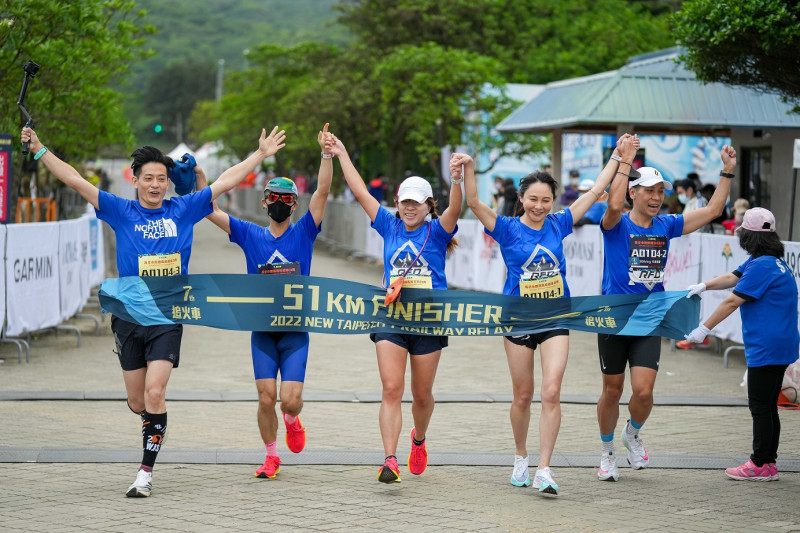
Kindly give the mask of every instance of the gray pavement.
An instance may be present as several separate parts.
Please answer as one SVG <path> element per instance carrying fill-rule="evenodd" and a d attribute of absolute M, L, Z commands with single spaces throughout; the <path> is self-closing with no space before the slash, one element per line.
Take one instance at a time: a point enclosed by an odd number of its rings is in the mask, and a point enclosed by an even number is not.
<path fill-rule="evenodd" d="M 653 466 L 639 472 L 628 469 L 620 443 L 620 482 L 604 483 L 596 480 L 599 445 L 594 403 L 601 387 L 594 335 L 572 331 L 570 359 L 563 384 L 563 421 L 552 465 L 561 493 L 554 498 L 508 484 L 514 449 L 509 420 L 510 381 L 500 339 L 452 337 L 443 355 L 435 385 L 437 405 L 428 434 L 430 466 L 422 476 L 409 475 L 404 465 L 412 422 L 409 403 L 404 403 L 404 424 L 399 449 L 402 483 L 385 486 L 374 479 L 383 454 L 377 420 L 381 388 L 373 345 L 365 335 L 312 335 L 302 419 L 308 430 L 307 450 L 295 456 L 286 450 L 278 430 L 283 466 L 275 481 L 252 477 L 264 454 L 257 429 L 248 333 L 186 326 L 180 367 L 174 371 L 168 389 L 169 437 L 155 469 L 153 496 L 140 500 L 124 497 L 140 459 L 140 421 L 125 406 L 122 380 L 107 318 L 95 337 L 91 320 L 71 321 L 84 332 L 80 348 L 73 333 L 40 334 L 33 338 L 30 363 L 18 364 L 14 346 L 0 345 L 0 465 L 0 531 L 137 531 L 143 527 L 168 531 L 408 530 L 507 531 L 800 531 L 800 411 L 781 411 L 780 482 L 748 483 L 728 480 L 721 470 L 744 462 L 750 450 L 751 422 L 741 386 L 744 358 L 734 355 L 730 368 L 722 368 L 722 355 L 709 351 L 671 352 L 665 341 L 653 413 L 642 432 Z M 244 272 L 243 254 L 217 229 L 204 220 L 197 227 L 191 272 Z M 379 284 L 380 267 L 346 260 L 319 247 L 312 268 L 312 274 Z M 533 464 L 538 443 L 539 402 L 534 402 L 529 442 Z M 622 429 L 627 411 L 622 407 L 617 435 Z"/>

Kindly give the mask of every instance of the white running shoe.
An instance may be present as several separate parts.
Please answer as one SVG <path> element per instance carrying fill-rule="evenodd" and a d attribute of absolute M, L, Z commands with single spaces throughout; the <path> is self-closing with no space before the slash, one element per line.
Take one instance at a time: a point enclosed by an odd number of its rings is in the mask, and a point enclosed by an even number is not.
<path fill-rule="evenodd" d="M 135 481 L 127 490 L 126 496 L 131 497 L 147 497 L 150 495 L 152 487 L 152 472 L 147 472 L 143 470 L 139 470 Z"/>
<path fill-rule="evenodd" d="M 632 440 L 628 435 L 628 427 L 631 421 L 628 421 L 622 435 L 622 440 L 623 444 L 628 450 L 628 461 L 633 469 L 642 469 L 649 465 L 649 457 L 643 443 L 639 438 L 638 434 L 634 434 Z"/>
<path fill-rule="evenodd" d="M 618 480 L 619 476 L 615 455 L 612 451 L 607 453 L 602 453 L 600 466 L 597 474 L 599 480 L 606 481 L 610 481 L 614 482 Z"/>
<path fill-rule="evenodd" d="M 540 492 L 548 494 L 557 495 L 558 493 L 558 486 L 554 481 L 549 467 L 538 468 L 534 478 L 533 486 L 539 489 Z"/>
<path fill-rule="evenodd" d="M 521 456 L 515 455 L 514 469 L 510 479 L 511 484 L 518 487 L 526 487 L 531 485 L 531 481 L 529 475 L 529 461 L 528 456 Z"/>

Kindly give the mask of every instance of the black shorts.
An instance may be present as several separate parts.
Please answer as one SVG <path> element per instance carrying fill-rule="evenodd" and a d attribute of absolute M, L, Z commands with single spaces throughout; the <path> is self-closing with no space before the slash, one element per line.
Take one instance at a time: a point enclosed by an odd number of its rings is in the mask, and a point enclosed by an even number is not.
<path fill-rule="evenodd" d="M 123 370 L 135 370 L 147 367 L 147 361 L 160 360 L 166 360 L 173 362 L 173 368 L 177 368 L 179 364 L 181 342 L 182 338 L 182 324 L 171 325 L 143 326 L 125 321 L 112 315 L 111 325 L 115 340 L 117 353 Z"/>
<path fill-rule="evenodd" d="M 410 334 L 378 333 L 372 333 L 369 338 L 376 343 L 382 340 L 387 340 L 408 350 L 410 355 L 422 355 L 438 351 L 448 346 L 448 336 L 430 336 Z"/>
<path fill-rule="evenodd" d="M 658 371 L 661 351 L 661 336 L 633 336 L 598 334 L 598 346 L 601 370 L 603 374 L 616 375 L 624 373 L 627 365 L 646 367 Z"/>
<path fill-rule="evenodd" d="M 526 334 L 517 336 L 506 336 L 505 338 L 516 345 L 525 346 L 533 350 L 535 350 L 538 345 L 551 338 L 559 336 L 569 336 L 569 329 L 556 329 L 547 331 L 530 334 Z"/>

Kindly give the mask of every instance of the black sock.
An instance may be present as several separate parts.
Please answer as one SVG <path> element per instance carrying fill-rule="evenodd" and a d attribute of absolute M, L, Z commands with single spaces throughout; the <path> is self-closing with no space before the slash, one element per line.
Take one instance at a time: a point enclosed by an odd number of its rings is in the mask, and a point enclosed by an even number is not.
<path fill-rule="evenodd" d="M 425 441 L 425 439 L 421 440 L 423 441 L 419 441 L 414 437 L 412 437 L 413 443 L 418 446 L 421 446 Z"/>
<path fill-rule="evenodd" d="M 167 413 L 154 414 L 145 411 L 142 417 L 143 456 L 142 465 L 152 468 L 156 460 L 157 455 L 160 450 L 167 428 Z"/>

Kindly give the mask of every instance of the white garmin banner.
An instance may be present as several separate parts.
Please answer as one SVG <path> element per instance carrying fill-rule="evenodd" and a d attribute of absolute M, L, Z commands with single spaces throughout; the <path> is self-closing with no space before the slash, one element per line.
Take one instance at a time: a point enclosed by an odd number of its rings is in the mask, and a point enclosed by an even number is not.
<path fill-rule="evenodd" d="M 45 223 L 15 224 L 7 224 L 6 252 L 7 318 L 6 334 L 12 336 L 58 325 L 61 320 L 59 292 L 59 222 Z"/>
<path fill-rule="evenodd" d="M 700 281 L 700 274 L 702 235 L 697 232 L 677 238 L 673 238 L 670 242 L 667 263 L 665 267 L 664 289 L 668 291 L 675 291 L 686 290 L 689 285 L 696 284 Z"/>
<path fill-rule="evenodd" d="M 585 225 L 575 229 L 572 234 L 563 239 L 563 246 L 567 269 L 567 281 L 571 296 L 575 297 L 601 294 L 604 263 L 604 252 L 602 232 L 599 225 Z"/>
<path fill-rule="evenodd" d="M 62 321 L 68 319 L 77 313 L 83 306 L 88 298 L 88 293 L 84 293 L 81 281 L 82 264 L 81 251 L 82 246 L 80 228 L 88 225 L 88 220 L 80 219 L 59 222 L 59 257 L 60 317 Z"/>
<path fill-rule="evenodd" d="M 708 234 L 701 234 L 702 257 L 701 280 L 706 281 L 723 274 L 732 272 L 747 260 L 748 254 L 739 246 L 738 237 Z M 712 330 L 711 334 L 719 338 L 742 343 L 741 318 L 738 309 L 719 324 Z M 726 297 L 731 293 L 732 289 L 708 291 L 702 293 L 701 322 L 706 320 Z"/>

